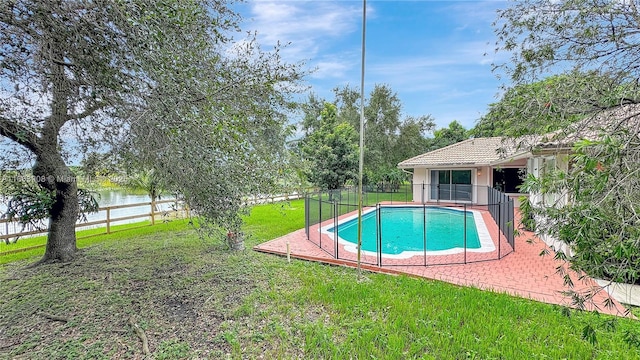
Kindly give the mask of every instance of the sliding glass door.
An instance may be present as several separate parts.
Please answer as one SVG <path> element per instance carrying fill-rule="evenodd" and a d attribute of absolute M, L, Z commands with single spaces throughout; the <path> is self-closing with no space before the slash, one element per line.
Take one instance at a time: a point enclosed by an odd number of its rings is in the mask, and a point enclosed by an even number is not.
<path fill-rule="evenodd" d="M 431 200 L 458 201 L 472 201 L 471 170 L 431 170 Z"/>

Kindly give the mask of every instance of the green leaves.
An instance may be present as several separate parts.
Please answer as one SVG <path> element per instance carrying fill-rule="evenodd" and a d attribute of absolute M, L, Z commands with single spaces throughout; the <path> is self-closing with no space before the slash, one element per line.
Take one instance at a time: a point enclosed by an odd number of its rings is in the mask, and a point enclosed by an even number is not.
<path fill-rule="evenodd" d="M 640 335 L 637 330 L 626 330 L 624 333 L 624 341 L 631 347 L 640 348 Z"/>
<path fill-rule="evenodd" d="M 205 221 L 211 230 L 221 230 L 222 234 L 238 228 L 241 222 L 239 216 L 245 209 L 249 198 L 280 193 L 283 186 L 282 175 L 292 160 L 285 147 L 285 141 L 290 132 L 286 125 L 286 116 L 292 108 L 291 97 L 304 73 L 300 64 L 287 64 L 280 56 L 278 47 L 269 52 L 261 50 L 254 32 L 239 39 L 234 39 L 240 18 L 223 2 L 195 1 L 172 1 L 156 4 L 152 1 L 142 1 L 140 10 L 132 14 L 141 24 L 134 35 L 143 37 L 150 36 L 134 54 L 139 63 L 142 79 L 140 98 L 143 105 L 119 109 L 118 115 L 125 120 L 126 131 L 119 155 L 128 160 L 134 169 L 151 169 L 157 181 L 144 186 L 151 192 L 159 191 L 160 187 L 179 194 Z"/>
<path fill-rule="evenodd" d="M 490 104 L 487 114 L 482 117 L 472 132 L 476 136 L 505 136 L 518 137 L 523 135 L 536 134 L 544 135 L 563 128 L 584 118 L 590 113 L 600 107 L 609 106 L 611 94 L 617 92 L 617 83 L 609 76 L 592 71 L 588 72 L 574 71 L 550 76 L 538 81 L 517 84 L 507 89 L 499 102 Z"/>
<path fill-rule="evenodd" d="M 52 206 L 55 200 L 55 194 L 47 190 L 42 189 L 38 187 L 33 186 L 17 188 L 14 193 L 10 195 L 10 199 L 7 205 L 7 211 L 3 216 L 9 221 L 16 221 L 24 225 L 31 224 L 42 226 L 40 221 L 48 218 Z"/>
<path fill-rule="evenodd" d="M 556 177 L 553 173 L 545 174 L 542 178 L 525 182 L 529 188 L 545 193 L 563 188 L 571 200 L 570 204 L 558 209 L 540 208 L 541 215 L 548 220 L 538 224 L 542 233 L 549 234 L 570 245 L 574 253 L 573 257 L 565 259 L 590 275 L 620 282 L 637 283 L 640 279 L 640 245 L 640 221 L 638 200 L 640 196 L 640 166 L 638 159 L 639 140 L 625 130 L 621 129 L 603 133 L 601 137 L 581 140 L 575 143 L 570 170 L 562 177 Z"/>
<path fill-rule="evenodd" d="M 524 230 L 529 231 L 535 231 L 535 209 L 533 208 L 529 199 L 527 196 L 521 196 L 518 198 L 521 217 L 520 224 Z"/>
<path fill-rule="evenodd" d="M 54 1 L 22 0 L 0 8 L 0 40 L 3 45 L 0 66 L 0 92 L 5 93 L 0 102 L 0 134 L 27 148 L 43 164 L 40 173 L 46 176 L 66 173 L 65 156 L 93 150 L 102 152 L 112 150 L 130 169 L 153 169 L 167 189 L 181 194 L 192 209 L 207 223 L 238 228 L 240 215 L 250 195 L 279 193 L 280 175 L 289 162 L 285 147 L 287 113 L 293 109 L 291 95 L 299 90 L 298 84 L 304 74 L 301 64 L 288 64 L 280 57 L 280 45 L 268 52 L 261 50 L 254 33 L 239 33 L 240 18 L 227 2 L 206 0 Z M 27 194 L 17 192 L 15 217 L 24 212 L 32 217 L 44 217 L 51 205 L 52 194 L 40 191 Z M 55 208 L 64 208 L 65 201 L 59 194 L 67 188 L 60 184 Z M 16 151 L 0 155 L 0 165 L 16 158 Z M 94 205 L 85 194 L 79 194 L 88 209 Z M 74 189 L 64 194 L 74 202 Z M 148 189 L 152 195 L 158 190 L 157 183 Z M 65 241 L 76 241 L 72 236 L 65 235 Z M 34 159 L 26 155 L 25 163 Z"/>
<path fill-rule="evenodd" d="M 426 137 L 427 133 L 433 132 L 435 125 L 430 115 L 401 118 L 402 103 L 395 92 L 387 85 L 376 84 L 364 104 L 365 127 L 364 132 L 364 171 L 369 182 L 386 177 L 396 167 L 399 162 L 428 151 L 444 142 L 452 141 L 448 129 L 443 129 L 444 136 L 436 141 Z M 359 133 L 360 129 L 360 93 L 356 89 L 347 86 L 334 89 L 335 97 L 333 102 L 336 107 L 336 121 L 348 123 Z M 302 106 L 304 117 L 301 124 L 306 138 L 310 138 L 313 132 L 320 128 L 321 114 L 324 105 L 321 100 L 312 94 Z M 460 127 L 456 121 L 453 137 L 458 138 Z M 462 128 L 463 134 L 466 129 Z"/>
<path fill-rule="evenodd" d="M 24 227 L 31 226 L 39 229 L 47 226 L 47 220 L 51 215 L 51 210 L 56 200 L 56 193 L 42 188 L 31 182 L 27 176 L 21 176 L 20 178 L 8 184 L 7 188 L 4 189 L 4 193 L 9 199 L 6 212 L 1 216 L 11 222 L 16 221 Z M 79 207 L 78 220 L 82 221 L 86 221 L 86 215 L 90 213 L 94 213 L 98 211 L 99 205 L 92 192 L 85 189 L 78 189 L 77 194 Z"/>
<path fill-rule="evenodd" d="M 583 327 L 582 334 L 582 339 L 594 345 L 597 343 L 597 337 L 595 329 L 589 324 L 588 324 Z"/>
<path fill-rule="evenodd" d="M 640 45 L 635 39 L 637 28 L 638 9 L 625 2 L 614 2 L 602 0 L 583 1 L 525 0 L 511 3 L 507 8 L 499 11 L 496 29 L 498 51 L 508 52 L 510 59 L 494 66 L 509 76 L 512 83 L 498 103 L 492 105 L 474 131 L 479 136 L 496 135 L 519 136 L 529 134 L 543 135 L 553 130 L 559 148 L 574 144 L 566 171 L 547 171 L 537 179 L 526 181 L 527 188 L 542 195 L 563 194 L 569 202 L 565 207 L 551 207 L 545 203 L 541 208 L 537 231 L 562 241 L 570 246 L 574 256 L 567 259 L 577 268 L 591 275 L 619 281 L 636 283 L 640 281 L 637 270 L 640 266 L 640 248 L 638 241 L 640 222 L 640 143 L 638 136 L 640 120 L 640 86 L 637 80 L 640 76 L 638 52 Z M 554 149 L 553 141 L 544 150 L 551 153 Z M 588 331 L 584 336 L 590 340 L 592 332 Z M 578 300 L 588 301 L 588 294 Z"/>
<path fill-rule="evenodd" d="M 306 158 L 312 164 L 307 174 L 309 180 L 317 186 L 324 189 L 333 190 L 342 187 L 347 180 L 356 180 L 358 167 L 358 156 L 357 133 L 351 125 L 345 122 L 340 122 L 337 118 L 337 109 L 335 105 L 325 102 L 321 115 L 319 128 L 309 135 L 305 140 L 302 148 Z"/>

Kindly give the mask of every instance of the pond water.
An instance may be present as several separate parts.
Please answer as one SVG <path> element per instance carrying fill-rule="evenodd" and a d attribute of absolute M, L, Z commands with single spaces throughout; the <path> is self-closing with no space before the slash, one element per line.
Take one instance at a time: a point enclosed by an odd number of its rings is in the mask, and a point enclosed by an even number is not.
<path fill-rule="evenodd" d="M 141 203 L 147 203 L 151 201 L 150 197 L 145 194 L 136 194 L 120 189 L 114 189 L 112 190 L 102 190 L 95 193 L 94 195 L 100 207 L 123 205 Z M 119 209 L 114 209 L 110 211 L 110 218 L 114 219 L 136 215 L 150 214 L 151 208 L 149 204 Z M 16 223 L 2 223 L 0 226 L 0 235 L 10 234 L 21 231 L 22 226 Z M 102 210 L 96 213 L 87 214 L 87 222 L 97 221 L 106 219 L 106 211 Z M 162 213 L 162 212 L 172 210 L 175 205 L 174 203 L 157 204 L 157 212 Z M 149 219 L 144 217 L 137 218 L 118 221 L 114 224 L 121 224 L 145 221 Z M 0 199 L 0 214 L 4 214 L 7 208 L 6 199 Z M 105 227 L 105 224 L 84 227 L 82 228 Z M 174 197 L 168 196 L 163 196 L 160 200 L 171 199 Z M 157 215 L 156 220 L 160 220 L 162 215 Z M 29 231 L 28 228 L 23 231 Z"/>
<path fill-rule="evenodd" d="M 133 203 L 150 202 L 150 197 L 145 194 L 134 194 L 123 190 L 117 189 L 119 190 L 104 190 L 96 192 L 96 199 L 101 207 L 116 205 L 132 204 Z"/>
<path fill-rule="evenodd" d="M 147 203 L 152 200 L 147 194 L 135 194 L 119 189 L 117 190 L 103 190 L 98 192 L 94 195 L 100 207 L 105 207 L 141 203 Z M 144 205 L 111 210 L 110 215 L 112 219 L 134 215 L 147 214 L 151 211 L 150 205 Z M 87 220 L 90 221 L 105 219 L 107 212 L 103 210 L 97 213 L 87 215 Z M 156 211 L 159 212 L 171 210 L 173 203 L 156 204 Z M 143 221 L 145 218 L 139 218 L 135 219 L 125 220 L 119 223 L 136 222 Z M 164 196 L 156 200 L 159 201 L 174 198 L 172 197 Z"/>
<path fill-rule="evenodd" d="M 151 200 L 149 196 L 145 194 L 136 194 L 120 189 L 116 189 L 112 190 L 104 190 L 93 192 L 100 207 L 131 204 L 135 203 L 150 202 Z M 6 200 L 4 202 L 0 198 L 0 213 L 4 213 L 7 207 Z M 165 196 L 160 200 L 169 199 L 169 197 Z"/>

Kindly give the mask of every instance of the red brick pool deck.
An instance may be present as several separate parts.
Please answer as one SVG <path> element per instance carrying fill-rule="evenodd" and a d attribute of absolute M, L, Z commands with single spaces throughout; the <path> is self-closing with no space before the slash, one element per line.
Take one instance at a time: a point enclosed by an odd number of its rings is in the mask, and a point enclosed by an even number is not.
<path fill-rule="evenodd" d="M 486 210 L 480 210 L 496 247 L 495 252 L 483 253 L 468 253 L 465 264 L 463 254 L 432 256 L 426 256 L 428 266 L 419 266 L 425 262 L 425 256 L 417 256 L 407 259 L 383 259 L 383 266 L 376 265 L 376 255 L 362 256 L 362 269 L 373 272 L 392 274 L 405 274 L 411 276 L 443 281 L 462 286 L 468 286 L 547 303 L 572 307 L 572 302 L 570 297 L 561 293 L 569 289 L 563 283 L 563 277 L 557 274 L 557 267 L 563 266 L 563 262 L 554 260 L 554 252 L 542 241 L 534 237 L 533 233 L 523 231 L 515 240 L 515 251 L 511 253 L 511 247 L 503 239 L 500 246 L 502 259 L 497 260 L 498 234 L 497 226 Z M 341 266 L 356 267 L 355 254 L 344 249 L 343 245 L 339 244 L 340 259 L 336 259 L 329 253 L 335 253 L 335 244 L 327 235 L 323 235 L 323 250 L 306 237 L 305 230 L 301 229 L 276 239 L 257 245 L 253 249 L 260 252 L 286 256 L 288 243 L 291 257 L 299 259 Z M 598 291 L 593 300 L 585 304 L 586 310 L 621 316 L 625 316 L 625 308 L 615 300 L 611 299 L 614 307 L 605 307 L 604 302 L 609 297 L 606 291 Z M 578 275 L 571 273 L 575 291 L 596 290 L 598 286 L 594 280 L 587 277 L 578 280 Z M 539 256 L 543 251 L 547 251 L 549 255 Z M 312 230 L 319 233 L 317 224 Z M 516 210 L 516 223 L 520 220 Z M 396 265 L 399 263 L 416 265 Z"/>

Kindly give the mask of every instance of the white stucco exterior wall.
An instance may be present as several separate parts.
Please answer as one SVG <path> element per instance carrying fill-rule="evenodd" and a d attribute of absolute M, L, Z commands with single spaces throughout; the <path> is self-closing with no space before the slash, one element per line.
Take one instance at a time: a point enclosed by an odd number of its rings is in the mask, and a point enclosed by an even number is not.
<path fill-rule="evenodd" d="M 413 175 L 413 202 L 422 203 L 426 202 L 426 199 L 423 199 L 422 184 L 428 184 L 428 169 L 420 168 L 415 168 Z"/>
<path fill-rule="evenodd" d="M 476 168 L 472 175 L 475 181 L 474 188 L 475 191 L 474 198 L 476 204 L 484 204 L 488 203 L 488 192 L 486 191 L 486 187 L 490 186 L 492 178 L 492 169 L 488 166 Z"/>
<path fill-rule="evenodd" d="M 527 172 L 538 178 L 550 167 L 552 167 L 556 170 L 567 172 L 569 165 L 569 155 L 562 153 L 558 154 L 550 154 L 534 156 L 527 161 Z M 530 193 L 530 201 L 533 206 L 565 206 L 568 202 L 567 194 L 548 194 L 543 197 L 540 193 Z"/>

